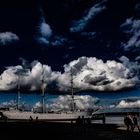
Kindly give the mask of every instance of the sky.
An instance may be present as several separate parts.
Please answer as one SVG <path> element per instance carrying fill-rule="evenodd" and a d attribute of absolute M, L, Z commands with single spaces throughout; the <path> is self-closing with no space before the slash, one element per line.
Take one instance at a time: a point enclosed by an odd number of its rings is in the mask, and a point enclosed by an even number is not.
<path fill-rule="evenodd" d="M 20 82 L 22 90 L 33 91 L 40 90 L 42 77 L 44 80 L 46 89 L 52 91 L 67 92 L 70 90 L 71 68 L 72 70 L 74 87 L 77 92 L 82 91 L 97 91 L 101 92 L 108 91 L 118 91 L 135 88 L 139 87 L 140 79 L 140 4 L 139 0 L 69 0 L 63 0 L 59 1 L 55 0 L 33 0 L 28 1 L 22 0 L 18 2 L 14 0 L 10 2 L 7 0 L 1 0 L 0 3 L 0 77 L 0 91 L 7 91 L 14 90 L 17 88 L 17 84 Z"/>

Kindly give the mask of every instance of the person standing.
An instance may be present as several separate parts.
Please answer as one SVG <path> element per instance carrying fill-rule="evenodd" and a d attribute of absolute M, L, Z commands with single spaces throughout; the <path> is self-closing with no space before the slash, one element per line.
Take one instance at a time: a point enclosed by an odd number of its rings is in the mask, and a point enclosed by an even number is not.
<path fill-rule="evenodd" d="M 124 124 L 125 124 L 127 128 L 127 132 L 133 132 L 133 121 L 130 115 L 128 113 L 124 118 Z"/>
<path fill-rule="evenodd" d="M 139 124 L 138 126 L 138 120 L 136 115 L 134 115 L 133 118 L 133 126 L 134 124 L 133 128 L 134 130 L 136 126 L 140 132 Z"/>

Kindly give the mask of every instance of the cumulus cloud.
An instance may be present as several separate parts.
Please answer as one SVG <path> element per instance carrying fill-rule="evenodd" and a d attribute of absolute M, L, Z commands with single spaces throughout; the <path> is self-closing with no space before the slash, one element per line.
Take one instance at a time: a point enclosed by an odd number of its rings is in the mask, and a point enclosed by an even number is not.
<path fill-rule="evenodd" d="M 47 110 L 64 110 L 66 111 L 71 110 L 71 96 L 69 95 L 65 95 L 63 96 L 61 95 L 56 98 L 51 99 L 51 102 L 47 102 L 46 107 Z M 85 110 L 94 108 L 99 101 L 99 99 L 95 97 L 93 97 L 89 95 L 75 95 L 74 97 L 75 109 L 78 110 Z M 11 100 L 7 102 L 2 102 L 0 105 L 2 107 L 16 107 L 17 103 L 15 100 Z M 21 102 L 20 104 L 21 108 L 22 108 L 26 110 L 31 109 L 31 106 L 28 104 L 24 102 Z M 42 106 L 42 103 L 40 102 L 36 102 L 33 106 L 34 109 L 36 110 L 40 110 Z"/>
<path fill-rule="evenodd" d="M 42 83 L 42 79 L 44 79 L 44 87 L 47 87 L 48 90 L 53 89 L 64 92 L 70 92 L 71 86 L 70 79 L 71 81 L 71 72 L 72 74 L 73 80 L 74 92 L 79 91 L 87 90 L 106 91 L 115 91 L 134 87 L 139 83 L 139 79 L 138 75 L 139 75 L 140 66 L 136 63 L 130 62 L 129 59 L 124 56 L 120 58 L 121 63 L 115 61 L 111 61 L 109 60 L 105 62 L 101 60 L 94 57 L 81 57 L 76 60 L 72 61 L 68 64 L 64 65 L 64 71 L 63 73 L 56 71 L 52 71 L 51 67 L 47 65 L 41 63 L 37 61 L 32 62 L 30 68 L 25 71 L 22 65 L 9 67 L 1 74 L 0 79 L 0 90 L 8 90 L 17 88 L 17 84 L 19 83 L 19 74 L 20 76 L 20 83 L 21 87 L 23 87 L 27 90 L 40 90 L 41 85 Z"/>
<path fill-rule="evenodd" d="M 75 96 L 74 100 L 75 98 L 74 102 L 75 104 L 75 108 L 79 110 L 83 110 L 91 108 L 93 108 L 95 105 L 99 100 L 98 98 L 93 97 L 89 95 L 75 95 L 74 98 Z M 70 95 L 62 96 L 62 95 L 60 96 L 53 101 L 52 104 L 48 105 L 47 106 L 53 110 L 62 110 L 60 109 L 65 110 L 70 110 L 71 108 L 71 97 Z"/>
<path fill-rule="evenodd" d="M 125 56 L 120 57 L 119 59 L 123 64 L 124 66 L 128 68 L 130 72 L 128 77 L 131 78 L 135 76 L 139 77 L 140 75 L 140 65 L 138 64 L 136 63 L 138 62 L 132 62 Z M 138 60 L 138 57 L 137 58 Z"/>
<path fill-rule="evenodd" d="M 19 41 L 19 37 L 14 33 L 10 32 L 2 32 L 4 33 L 0 33 L 0 44 L 4 46 L 4 45 L 8 45 L 14 42 L 15 42 Z"/>
<path fill-rule="evenodd" d="M 82 17 L 79 21 L 75 21 L 74 20 L 73 25 L 70 29 L 70 32 L 79 32 L 83 30 L 87 25 L 90 21 L 91 20 L 93 19 L 100 13 L 107 8 L 103 5 L 105 1 L 106 0 L 104 0 L 101 2 L 96 4 L 92 7 L 91 7 L 86 15 Z"/>
<path fill-rule="evenodd" d="M 0 90 L 10 90 L 16 88 L 18 79 L 18 76 L 15 74 L 17 70 L 23 68 L 20 66 L 16 66 L 14 67 L 8 67 L 7 70 L 6 70 L 1 74 L 0 79 Z"/>
<path fill-rule="evenodd" d="M 124 33 L 128 36 L 128 40 L 127 42 L 123 42 L 122 45 L 126 51 L 134 48 L 140 48 L 140 38 L 139 40 L 140 36 L 140 20 L 138 19 L 129 18 L 121 25 L 121 29 L 122 28 Z"/>
<path fill-rule="evenodd" d="M 24 87 L 25 89 L 32 90 L 37 90 L 41 89 L 42 79 L 44 79 L 44 87 L 46 87 L 47 83 L 51 83 L 52 80 L 53 82 L 53 77 L 55 80 L 55 76 L 59 74 L 58 73 L 52 72 L 51 67 L 47 65 L 43 65 L 39 62 L 37 61 L 35 61 L 31 63 L 31 70 L 26 70 L 25 72 L 22 66 L 17 66 L 9 67 L 1 74 L 0 81 L 0 90 L 9 90 L 17 88 L 17 84 L 21 83 L 20 84 L 21 88 Z M 21 74 L 22 71 L 24 71 L 24 73 L 25 74 Z M 19 80 L 19 75 L 20 77 L 20 81 Z"/>
<path fill-rule="evenodd" d="M 30 79 L 28 79 L 31 84 L 31 90 L 33 90 L 40 89 L 41 85 L 41 81 L 43 77 L 44 81 L 45 86 L 44 84 L 45 87 L 57 78 L 58 75 L 59 77 L 59 72 L 54 72 L 52 71 L 50 66 L 46 65 L 42 65 L 40 62 L 36 61 L 36 63 L 35 61 L 30 72 L 30 77 L 27 77 Z"/>
<path fill-rule="evenodd" d="M 116 108 L 140 108 L 140 100 L 132 101 L 128 102 L 130 101 L 121 100 L 123 101 L 120 101 L 118 105 L 117 104 Z"/>
<path fill-rule="evenodd" d="M 71 86 L 69 81 L 70 77 L 70 70 L 72 67 L 73 75 L 74 86 L 76 89 L 85 90 L 89 90 L 108 91 L 114 91 L 121 90 L 126 88 L 130 88 L 134 87 L 139 80 L 137 76 L 134 74 L 132 73 L 136 73 L 134 71 L 130 71 L 129 68 L 130 66 L 128 67 L 122 64 L 115 61 L 110 61 L 104 62 L 101 60 L 94 57 L 80 57 L 79 59 L 75 60 L 64 66 L 65 70 L 64 68 L 65 72 L 59 77 L 58 78 L 58 83 L 61 90 L 65 87 L 65 89 Z"/>

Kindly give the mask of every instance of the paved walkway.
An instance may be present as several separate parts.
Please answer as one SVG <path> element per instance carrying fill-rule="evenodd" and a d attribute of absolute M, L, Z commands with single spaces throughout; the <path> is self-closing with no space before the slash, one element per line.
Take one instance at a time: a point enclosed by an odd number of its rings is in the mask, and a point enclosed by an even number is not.
<path fill-rule="evenodd" d="M 127 128 L 125 127 L 127 126 L 121 125 L 120 126 L 119 125 L 117 129 L 120 130 L 126 131 Z M 136 128 L 135 127 L 134 132 L 139 132 L 138 128 Z"/>

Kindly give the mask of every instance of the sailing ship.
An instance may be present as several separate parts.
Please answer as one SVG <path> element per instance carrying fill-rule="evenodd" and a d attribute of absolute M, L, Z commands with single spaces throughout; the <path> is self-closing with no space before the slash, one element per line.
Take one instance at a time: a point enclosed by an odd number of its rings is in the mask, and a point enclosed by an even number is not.
<path fill-rule="evenodd" d="M 41 90 L 42 91 L 41 112 L 28 111 L 24 111 L 20 110 L 20 76 L 24 73 L 20 72 L 17 74 L 19 74 L 18 78 L 18 82 L 17 89 L 18 87 L 17 98 L 17 105 L 16 109 L 10 109 L 6 111 L 2 111 L 3 116 L 7 116 L 5 117 L 9 119 L 7 120 L 14 120 L 18 121 L 25 120 L 37 120 L 35 119 L 42 121 L 69 121 L 76 120 L 79 116 L 82 117 L 86 118 L 88 117 L 86 112 L 84 112 L 76 111 L 75 107 L 74 96 L 73 83 L 73 79 L 72 68 L 71 70 L 71 101 L 70 108 L 71 108 L 69 112 L 64 112 L 64 111 L 59 113 L 55 112 L 51 113 L 46 112 L 45 99 L 45 85 L 44 74 L 44 70 L 42 70 Z"/>

